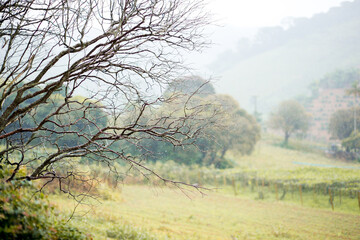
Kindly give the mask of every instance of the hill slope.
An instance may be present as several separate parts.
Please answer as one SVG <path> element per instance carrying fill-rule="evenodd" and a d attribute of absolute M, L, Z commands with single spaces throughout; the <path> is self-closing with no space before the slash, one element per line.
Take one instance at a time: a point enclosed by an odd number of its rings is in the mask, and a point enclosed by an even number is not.
<path fill-rule="evenodd" d="M 244 107 L 249 109 L 251 105 L 249 100 L 252 95 L 258 95 L 260 111 L 267 112 L 277 103 L 281 100 L 292 97 L 305 92 L 308 85 L 315 80 L 320 78 L 327 73 L 337 69 L 355 67 L 360 66 L 360 31 L 360 15 L 355 13 L 360 11 L 360 1 L 344 4 L 340 7 L 331 9 L 328 13 L 316 15 L 310 19 L 294 19 L 294 26 L 287 30 L 280 30 L 276 28 L 269 29 L 266 37 L 260 31 L 258 35 L 258 43 L 253 44 L 245 57 L 236 56 L 242 52 L 229 54 L 226 59 L 219 59 L 218 63 L 227 62 L 227 68 L 222 70 L 222 79 L 219 87 L 221 92 L 226 92 L 236 97 Z M 221 67 L 219 63 L 219 72 Z"/>

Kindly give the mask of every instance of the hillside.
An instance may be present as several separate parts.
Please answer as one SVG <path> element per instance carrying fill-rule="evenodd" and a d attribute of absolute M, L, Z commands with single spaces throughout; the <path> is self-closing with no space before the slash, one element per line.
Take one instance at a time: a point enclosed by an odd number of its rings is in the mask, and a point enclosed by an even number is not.
<path fill-rule="evenodd" d="M 310 19 L 293 19 L 293 26 L 286 30 L 279 28 L 260 29 L 256 41 L 246 53 L 241 56 L 244 52 L 244 46 L 239 46 L 239 51 L 227 55 L 225 59 L 221 58 L 212 66 L 218 66 L 221 77 L 220 91 L 228 93 L 236 97 L 239 102 L 247 109 L 251 109 L 250 97 L 254 95 L 259 97 L 258 106 L 261 112 L 269 112 L 274 105 L 281 100 L 292 97 L 305 92 L 308 85 L 312 82 L 337 69 L 356 67 L 360 66 L 360 47 L 358 43 L 360 39 L 360 16 L 355 12 L 360 12 L 360 0 L 351 3 L 347 2 L 340 7 L 330 9 L 327 13 L 316 15 Z M 219 62 L 227 63 L 226 67 Z"/>

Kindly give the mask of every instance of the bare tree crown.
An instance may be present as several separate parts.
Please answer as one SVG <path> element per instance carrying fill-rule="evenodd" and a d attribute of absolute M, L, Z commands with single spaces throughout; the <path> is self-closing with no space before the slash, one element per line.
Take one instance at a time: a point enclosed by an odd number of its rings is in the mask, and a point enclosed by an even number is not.
<path fill-rule="evenodd" d="M 177 95 L 163 96 L 160 92 L 184 71 L 181 55 L 183 51 L 199 50 L 207 43 L 203 34 L 203 29 L 209 22 L 208 16 L 202 9 L 205 2 L 197 0 L 74 0 L 70 1 L 56 0 L 1 0 L 0 11 L 0 139 L 5 147 L 0 151 L 1 163 L 11 165 L 13 170 L 8 180 L 21 179 L 16 176 L 22 165 L 28 166 L 27 179 L 63 179 L 75 173 L 71 172 L 58 171 L 65 166 L 74 169 L 71 159 L 87 156 L 106 163 L 111 166 L 112 162 L 121 159 L 136 167 L 150 170 L 123 150 L 127 143 L 140 148 L 137 139 L 146 137 L 169 142 L 175 145 L 188 144 L 196 137 L 204 126 L 211 123 L 211 114 L 201 114 L 206 110 L 206 106 L 194 106 L 190 104 L 192 96 L 171 108 L 164 114 L 159 114 L 161 107 L 172 102 Z M 33 154 L 40 147 L 50 151 L 40 154 Z"/>

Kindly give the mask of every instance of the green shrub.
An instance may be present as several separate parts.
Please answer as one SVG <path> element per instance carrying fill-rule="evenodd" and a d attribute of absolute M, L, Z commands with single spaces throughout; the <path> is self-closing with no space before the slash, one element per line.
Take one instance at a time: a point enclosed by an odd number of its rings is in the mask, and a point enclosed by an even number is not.
<path fill-rule="evenodd" d="M 66 224 L 65 219 L 60 217 L 56 212 L 53 206 L 50 205 L 43 193 L 35 193 L 36 189 L 30 181 L 25 180 L 20 182 L 18 181 L 6 183 L 4 179 L 4 170 L 0 168 L 0 239 L 35 239 L 51 239 L 55 240 L 60 239 L 90 239 L 90 237 L 83 234 L 77 229 Z"/>
<path fill-rule="evenodd" d="M 133 226 L 125 225 L 119 225 L 107 231 L 107 237 L 120 240 L 155 240 L 157 239 L 150 235 L 146 232 L 141 229 L 132 227 Z"/>

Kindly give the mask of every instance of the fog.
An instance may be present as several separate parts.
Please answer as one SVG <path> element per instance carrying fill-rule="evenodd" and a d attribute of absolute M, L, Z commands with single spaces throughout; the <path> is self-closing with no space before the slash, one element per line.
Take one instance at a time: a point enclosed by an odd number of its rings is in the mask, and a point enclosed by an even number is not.
<path fill-rule="evenodd" d="M 296 20 L 299 25 L 301 19 L 309 20 L 315 17 L 320 18 L 331 9 L 339 7 L 350 1 L 336 0 L 307 1 L 295 0 L 289 1 L 283 0 L 269 1 L 261 0 L 251 1 L 223 0 L 212 0 L 208 6 L 209 10 L 213 15 L 215 20 L 213 25 L 207 31 L 212 43 L 209 47 L 200 53 L 193 53 L 187 56 L 187 61 L 193 70 L 194 74 L 207 78 L 212 78 L 218 92 L 233 95 L 243 107 L 252 112 L 254 107 L 251 100 L 254 95 L 259 99 L 259 109 L 266 115 L 279 101 L 299 95 L 307 94 L 307 88 L 310 83 L 320 78 L 327 73 L 342 68 L 346 68 L 357 65 L 353 62 L 332 62 L 326 60 L 326 49 L 322 49 L 322 44 L 314 32 L 300 32 L 305 25 L 294 28 Z M 266 29 L 280 28 L 284 31 L 285 39 L 280 43 L 270 43 L 274 45 L 262 50 L 260 46 L 253 46 L 258 41 L 268 41 L 268 39 L 260 39 L 259 31 Z M 342 59 L 346 59 L 342 49 L 332 49 L 333 54 Z M 275 36 L 267 35 L 265 30 L 263 36 L 271 38 L 275 41 L 281 41 Z M 246 48 L 252 47 L 252 54 L 245 56 Z M 300 49 L 301 56 L 294 56 L 294 49 Z M 337 39 L 330 37 L 329 44 L 336 44 Z M 298 35 L 295 39 L 290 37 L 286 38 L 296 31 Z M 306 65 L 308 69 L 297 68 L 298 65 Z M 309 26 L 315 25 L 313 30 L 316 32 L 317 25 L 309 22 Z M 315 57 L 317 63 L 312 62 Z M 325 27 L 330 28 L 330 24 Z M 329 29 L 329 33 L 334 31 Z M 318 53 L 313 48 L 318 49 Z M 324 60 L 322 64 L 318 62 Z"/>
<path fill-rule="evenodd" d="M 69 1 L 57 0 L 15 1 L 7 0 L 0 3 L 0 239 L 130 239 L 134 240 L 265 239 L 360 239 L 360 212 L 360 0 L 252 0 L 89 0 Z"/>

